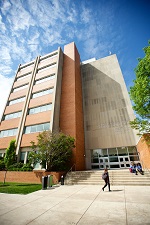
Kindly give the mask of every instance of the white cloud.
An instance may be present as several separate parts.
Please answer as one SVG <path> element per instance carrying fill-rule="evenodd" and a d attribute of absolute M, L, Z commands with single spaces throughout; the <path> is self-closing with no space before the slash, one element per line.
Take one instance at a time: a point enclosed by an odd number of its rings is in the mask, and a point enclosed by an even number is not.
<path fill-rule="evenodd" d="M 0 120 L 3 113 L 6 103 L 8 96 L 9 95 L 11 86 L 12 86 L 13 78 L 4 77 L 3 75 L 0 75 L 0 97 L 1 95 L 0 102 Z"/>
<path fill-rule="evenodd" d="M 86 8 L 84 5 L 82 8 L 81 18 L 82 22 L 87 23 L 89 23 L 92 18 L 91 12 L 89 8 Z"/>
<path fill-rule="evenodd" d="M 0 22 L 1 32 L 4 33 L 5 33 L 6 29 L 5 25 L 2 20 L 2 16 L 0 14 Z"/>
<path fill-rule="evenodd" d="M 28 29 L 31 25 L 35 25 L 35 21 L 32 18 L 28 11 L 26 10 L 25 9 L 21 1 L 17 1 L 17 4 L 15 0 L 11 0 L 11 7 L 10 7 L 7 15 L 7 19 L 9 23 L 11 31 L 15 33 L 15 31 L 17 31 L 21 29 L 24 30 L 24 29 Z"/>
<path fill-rule="evenodd" d="M 6 15 L 11 7 L 11 3 L 8 1 L 3 1 L 3 7 L 1 7 L 1 10 L 4 15 Z"/>

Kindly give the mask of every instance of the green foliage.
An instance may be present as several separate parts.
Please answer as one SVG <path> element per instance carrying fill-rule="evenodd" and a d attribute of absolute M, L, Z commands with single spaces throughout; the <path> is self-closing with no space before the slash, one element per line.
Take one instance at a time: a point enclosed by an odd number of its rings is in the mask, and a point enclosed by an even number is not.
<path fill-rule="evenodd" d="M 140 59 L 138 59 L 139 62 L 136 68 L 135 67 L 136 79 L 132 82 L 134 82 L 134 85 L 130 88 L 130 92 L 129 93 L 132 100 L 134 104 L 133 108 L 138 115 L 139 115 L 140 119 L 136 119 L 133 121 L 131 121 L 131 127 L 139 130 L 139 134 L 142 135 L 142 134 L 147 132 L 148 134 L 150 131 L 150 85 L 150 42 L 149 40 L 149 45 L 143 49 L 145 53 L 145 54 L 144 58 Z"/>
<path fill-rule="evenodd" d="M 8 171 L 32 171 L 33 169 L 33 167 L 28 163 L 29 164 L 25 164 L 20 162 L 18 163 L 13 164 L 8 167 Z"/>
<path fill-rule="evenodd" d="M 72 155 L 72 150 L 75 146 L 74 144 L 75 140 L 74 138 L 68 135 L 66 135 L 62 133 L 52 133 L 49 131 L 43 131 L 40 135 L 39 133 L 37 146 L 35 146 L 34 142 L 30 143 L 32 144 L 32 150 L 35 151 L 31 154 L 29 154 L 29 161 L 33 163 L 38 162 L 42 162 L 42 164 L 46 164 L 46 169 L 49 171 L 55 170 L 59 171 L 62 170 L 66 170 Z"/>
<path fill-rule="evenodd" d="M 24 164 L 22 168 L 21 167 L 21 171 L 32 171 L 33 169 L 33 167 L 28 163 L 29 164 Z"/>
<path fill-rule="evenodd" d="M 20 162 L 19 163 L 15 163 L 11 165 L 8 167 L 8 171 L 18 171 L 22 169 L 20 168 L 22 168 L 24 164 Z"/>
<path fill-rule="evenodd" d="M 34 146 L 31 147 L 33 151 L 31 152 L 29 152 L 28 157 L 28 161 L 31 166 L 32 163 L 33 167 L 37 164 L 36 163 L 40 162 L 40 158 L 39 160 L 38 155 L 36 151 L 35 150 L 36 146 L 32 147 Z"/>
<path fill-rule="evenodd" d="M 147 120 L 143 120 L 139 118 L 134 119 L 136 120 L 130 122 L 131 127 L 139 131 L 138 135 L 144 134 L 145 133 L 149 133 L 150 131 L 150 122 Z"/>
<path fill-rule="evenodd" d="M 16 148 L 15 144 L 15 140 L 11 140 L 9 146 L 6 150 L 6 153 L 4 159 L 5 164 L 6 168 L 7 168 L 15 162 L 15 152 Z"/>

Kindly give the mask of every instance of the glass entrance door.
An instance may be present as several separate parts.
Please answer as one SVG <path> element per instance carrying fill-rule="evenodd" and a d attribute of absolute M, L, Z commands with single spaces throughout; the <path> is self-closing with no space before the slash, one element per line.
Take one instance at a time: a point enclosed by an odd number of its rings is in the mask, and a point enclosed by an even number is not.
<path fill-rule="evenodd" d="M 132 146 L 128 147 L 122 147 L 106 149 L 95 149 L 91 151 L 91 168 L 94 169 L 105 169 L 106 167 L 110 169 L 121 169 L 129 168 L 130 166 L 130 162 L 133 161 L 136 163 L 140 160 L 139 159 L 137 151 L 135 146 Z"/>
<path fill-rule="evenodd" d="M 109 162 L 108 157 L 103 157 L 99 158 L 99 165 L 100 169 L 110 168 L 109 167 Z"/>
<path fill-rule="evenodd" d="M 118 156 L 119 160 L 119 164 L 120 168 L 129 168 L 130 166 L 130 161 L 129 156 Z"/>

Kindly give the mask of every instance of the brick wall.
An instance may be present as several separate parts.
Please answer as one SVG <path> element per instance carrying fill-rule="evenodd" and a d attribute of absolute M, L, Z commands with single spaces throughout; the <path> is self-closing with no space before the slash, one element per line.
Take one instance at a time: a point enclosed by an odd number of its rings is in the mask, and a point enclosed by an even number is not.
<path fill-rule="evenodd" d="M 150 144 L 149 147 L 145 140 L 145 139 L 144 135 L 139 141 L 137 145 L 137 149 L 139 153 L 140 160 L 142 164 L 143 169 L 150 169 Z M 148 135 L 150 136 L 150 134 L 145 134 Z"/>
<path fill-rule="evenodd" d="M 56 184 L 60 181 L 61 175 L 64 175 L 65 172 L 53 172 L 37 171 L 26 172 L 20 171 L 8 171 L 6 175 L 6 179 L 5 182 L 10 182 L 27 183 L 40 183 L 38 184 L 42 183 L 42 176 L 53 175 L 53 183 Z M 5 171 L 0 171 L 0 182 L 2 182 L 4 181 Z"/>
<path fill-rule="evenodd" d="M 75 143 L 75 147 L 73 151 L 73 157 L 72 164 L 76 164 L 76 170 L 84 170 L 85 168 L 84 145 L 84 136 L 83 119 L 82 98 L 81 76 L 80 71 L 80 57 L 78 52 L 74 43 L 70 43 L 64 47 L 63 73 L 62 80 L 62 93 L 61 97 L 60 118 L 60 130 L 66 134 L 68 134 L 74 137 L 76 141 Z"/>

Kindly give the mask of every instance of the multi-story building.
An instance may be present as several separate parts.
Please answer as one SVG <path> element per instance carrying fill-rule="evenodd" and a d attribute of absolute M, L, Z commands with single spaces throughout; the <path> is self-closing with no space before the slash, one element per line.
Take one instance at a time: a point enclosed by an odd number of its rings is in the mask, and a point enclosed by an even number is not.
<path fill-rule="evenodd" d="M 8 99 L 2 118 L 0 126 L 0 155 L 3 156 L 11 140 L 16 138 L 16 153 L 18 160 L 26 162 L 29 151 L 31 151 L 31 141 L 37 141 L 37 135 L 44 130 L 61 131 L 75 137 L 75 147 L 73 151 L 73 164 L 75 164 L 77 170 L 92 169 L 101 169 L 105 167 L 118 169 L 129 167 L 130 161 L 139 161 L 138 154 L 136 149 L 137 137 L 134 131 L 130 128 L 129 121 L 134 119 L 134 115 L 126 87 L 116 55 L 112 55 L 98 60 L 93 59 L 81 63 L 78 51 L 74 43 L 64 46 L 64 52 L 59 48 L 55 51 L 43 56 L 38 56 L 35 60 L 23 65 L 19 65 Z"/>

